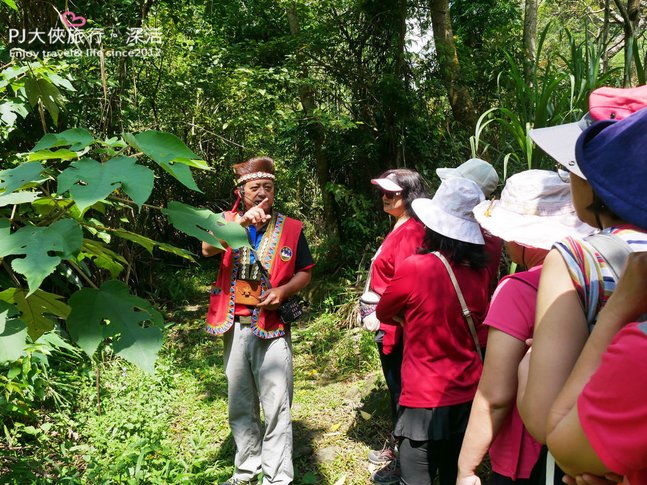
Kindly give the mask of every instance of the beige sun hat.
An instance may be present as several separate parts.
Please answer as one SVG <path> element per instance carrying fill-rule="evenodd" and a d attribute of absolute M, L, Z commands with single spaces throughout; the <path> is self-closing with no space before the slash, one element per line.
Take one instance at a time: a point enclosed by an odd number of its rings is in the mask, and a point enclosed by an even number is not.
<path fill-rule="evenodd" d="M 583 237 L 595 232 L 594 228 L 579 220 L 572 203 L 569 184 L 562 181 L 556 172 L 534 169 L 518 173 L 508 179 L 499 200 L 485 201 L 474 207 L 475 218 L 485 230 L 506 241 L 512 241 L 525 246 L 546 249 L 550 249 L 554 243 L 568 236 Z"/>

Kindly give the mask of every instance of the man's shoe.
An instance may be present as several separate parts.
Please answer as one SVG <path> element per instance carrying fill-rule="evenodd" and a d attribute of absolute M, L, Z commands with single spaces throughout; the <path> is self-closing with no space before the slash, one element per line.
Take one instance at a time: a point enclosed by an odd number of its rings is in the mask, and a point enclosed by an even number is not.
<path fill-rule="evenodd" d="M 255 478 L 251 480 L 243 480 L 233 477 L 228 480 L 228 481 L 221 484 L 222 485 L 257 485 L 259 480 Z"/>
<path fill-rule="evenodd" d="M 386 485 L 392 484 L 396 484 L 400 483 L 400 466 L 398 460 L 394 460 L 382 468 L 376 471 L 371 475 L 371 479 L 374 483 Z"/>

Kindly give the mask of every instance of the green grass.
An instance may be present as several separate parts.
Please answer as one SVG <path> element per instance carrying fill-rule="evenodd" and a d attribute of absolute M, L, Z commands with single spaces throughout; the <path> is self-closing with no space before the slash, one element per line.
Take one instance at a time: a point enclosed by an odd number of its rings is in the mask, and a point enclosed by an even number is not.
<path fill-rule="evenodd" d="M 27 431 L 19 426 L 10 431 L 0 445 L 0 483 L 136 484 L 220 483 L 232 474 L 234 448 L 227 422 L 226 384 L 222 363 L 222 341 L 202 331 L 205 306 L 190 306 L 170 316 L 176 323 L 170 328 L 153 377 L 120 360 L 107 357 L 101 365 L 101 414 L 97 414 L 97 398 L 93 373 L 85 371 L 80 377 L 75 397 L 58 411 L 42 410 L 42 419 Z M 381 447 L 387 432 L 388 405 L 372 335 L 357 329 L 349 329 L 330 312 L 298 324 L 293 333 L 295 372 L 295 391 L 293 411 L 296 484 L 370 484 L 366 453 L 372 447 Z"/>

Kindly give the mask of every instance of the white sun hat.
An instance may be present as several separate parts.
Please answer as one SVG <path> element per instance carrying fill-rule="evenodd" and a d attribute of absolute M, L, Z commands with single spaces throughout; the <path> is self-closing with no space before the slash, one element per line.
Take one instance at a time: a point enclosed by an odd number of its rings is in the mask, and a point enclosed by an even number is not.
<path fill-rule="evenodd" d="M 412 203 L 412 208 L 414 212 L 424 225 L 435 232 L 452 239 L 475 244 L 484 245 L 484 241 L 481 229 L 472 212 L 475 206 L 485 199 L 479 186 L 472 180 L 457 177 L 447 179 L 443 181 L 432 199 L 422 198 L 415 199 Z"/>
<path fill-rule="evenodd" d="M 400 192 L 404 189 L 398 184 L 395 181 L 397 178 L 396 174 L 392 173 L 387 176 L 388 177 L 371 179 L 371 183 L 378 186 L 382 189 L 388 192 Z"/>
<path fill-rule="evenodd" d="M 475 182 L 479 186 L 486 198 L 492 194 L 498 185 L 499 179 L 497 172 L 491 164 L 479 158 L 472 158 L 455 168 L 439 168 L 435 170 L 441 181 L 453 177 L 460 177 L 469 179 Z"/>
<path fill-rule="evenodd" d="M 512 241 L 525 246 L 546 249 L 550 249 L 554 243 L 568 236 L 583 237 L 596 231 L 595 229 L 579 220 L 572 203 L 569 183 L 562 181 L 556 172 L 536 169 L 521 172 L 510 177 L 502 191 L 500 200 L 485 201 L 474 207 L 474 214 L 477 220 L 484 229 L 506 241 Z"/>

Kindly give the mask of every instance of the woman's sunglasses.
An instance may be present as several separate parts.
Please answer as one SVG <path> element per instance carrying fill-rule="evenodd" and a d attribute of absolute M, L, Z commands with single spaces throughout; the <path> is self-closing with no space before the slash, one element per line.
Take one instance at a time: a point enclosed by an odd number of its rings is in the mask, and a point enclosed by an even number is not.
<path fill-rule="evenodd" d="M 387 198 L 387 199 L 391 199 L 393 198 L 401 195 L 401 191 L 393 192 L 383 190 L 381 191 L 383 195 L 383 196 Z"/>

